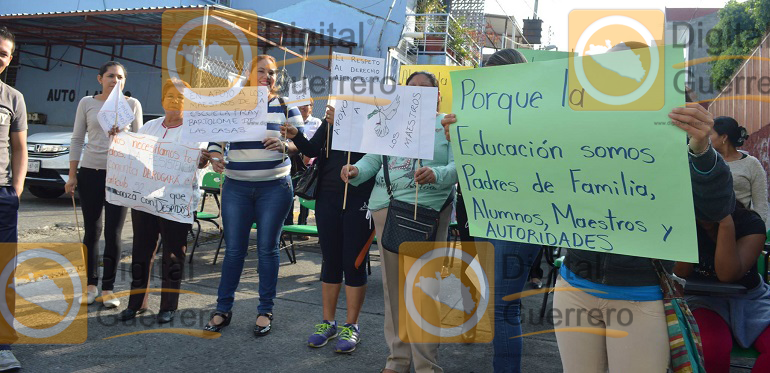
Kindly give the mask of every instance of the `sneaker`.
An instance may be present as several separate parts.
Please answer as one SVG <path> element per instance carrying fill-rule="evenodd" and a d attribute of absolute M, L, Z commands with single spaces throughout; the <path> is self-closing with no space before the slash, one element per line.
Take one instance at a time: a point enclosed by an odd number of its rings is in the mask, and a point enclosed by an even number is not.
<path fill-rule="evenodd" d="M 351 353 L 355 350 L 357 345 L 360 341 L 360 333 L 359 329 L 357 325 L 350 324 L 346 324 L 340 328 L 339 338 L 336 344 L 335 352 L 340 353 Z"/>
<path fill-rule="evenodd" d="M 0 371 L 5 371 L 13 369 L 18 369 L 22 367 L 19 362 L 15 357 L 11 350 L 0 350 Z"/>
<path fill-rule="evenodd" d="M 332 324 L 325 320 L 324 319 L 323 323 L 315 325 L 315 333 L 311 335 L 308 339 L 308 346 L 318 348 L 325 346 L 329 340 L 334 338 L 338 336 L 336 321 Z"/>

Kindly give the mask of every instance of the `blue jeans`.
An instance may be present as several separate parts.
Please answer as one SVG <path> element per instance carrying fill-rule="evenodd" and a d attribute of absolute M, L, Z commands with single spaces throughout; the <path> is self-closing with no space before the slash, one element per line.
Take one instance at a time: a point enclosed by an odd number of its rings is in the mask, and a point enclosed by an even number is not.
<path fill-rule="evenodd" d="M 0 242 L 5 243 L 14 243 L 18 242 L 17 228 L 18 220 L 19 198 L 15 190 L 12 186 L 0 186 Z M 0 301 L 5 302 L 13 315 L 15 311 L 15 301 L 13 293 L 6 291 L 4 299 L 0 299 Z M 17 337 L 14 332 L 13 335 L 0 337 L 3 343 L 7 342 L 12 343 L 16 341 Z M 9 344 L 0 344 L 0 351 L 5 350 L 12 350 Z"/>
<path fill-rule="evenodd" d="M 519 299 L 512 301 L 503 301 L 505 296 L 522 292 L 527 281 L 530 269 L 540 250 L 540 245 L 489 239 L 488 241 L 493 244 L 495 251 L 495 277 L 494 282 L 495 308 L 494 313 L 495 331 L 493 341 L 494 355 L 493 362 L 494 372 L 521 372 L 522 338 L 510 338 L 521 336 L 522 332 L 520 313 L 521 302 Z M 484 239 L 476 238 L 477 242 Z"/>
<path fill-rule="evenodd" d="M 218 292 L 217 310 L 228 313 L 233 307 L 235 293 L 243 270 L 252 223 L 256 223 L 258 231 L 257 242 L 259 285 L 259 314 L 272 312 L 278 279 L 279 257 L 279 236 L 293 196 L 291 180 L 287 177 L 278 180 L 257 182 L 248 182 L 226 178 L 222 191 L 222 217 L 226 246 Z"/>

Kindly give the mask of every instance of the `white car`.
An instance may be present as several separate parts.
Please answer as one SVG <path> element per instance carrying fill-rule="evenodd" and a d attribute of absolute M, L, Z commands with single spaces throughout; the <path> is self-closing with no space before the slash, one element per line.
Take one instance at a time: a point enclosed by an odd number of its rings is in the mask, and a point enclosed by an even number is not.
<path fill-rule="evenodd" d="M 31 194 L 39 198 L 57 198 L 64 194 L 64 187 L 68 179 L 69 171 L 70 142 L 73 132 L 43 132 L 29 135 L 27 139 L 28 159 L 28 170 L 25 182 Z M 156 114 L 146 114 L 142 116 L 144 122 L 157 118 L 161 116 Z"/>
<path fill-rule="evenodd" d="M 64 185 L 68 181 L 71 132 L 46 132 L 29 135 L 27 139 L 28 159 L 28 169 L 25 182 L 31 194 L 39 198 L 57 198 L 64 193 Z"/>

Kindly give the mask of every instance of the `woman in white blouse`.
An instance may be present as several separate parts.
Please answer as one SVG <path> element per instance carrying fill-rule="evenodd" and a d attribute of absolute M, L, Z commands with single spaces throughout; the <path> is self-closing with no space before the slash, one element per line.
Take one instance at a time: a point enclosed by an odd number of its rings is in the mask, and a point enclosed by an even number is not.
<path fill-rule="evenodd" d="M 113 88 L 120 84 L 120 89 L 125 88 L 126 70 L 119 62 L 111 61 L 106 63 L 100 68 L 97 78 L 102 87 L 102 93 L 82 98 L 78 105 L 70 147 L 70 160 L 69 177 L 65 186 L 65 191 L 72 195 L 78 186 L 85 233 L 82 241 L 87 251 L 87 273 L 88 279 L 87 304 L 93 304 L 98 294 L 97 289 L 99 278 L 99 239 L 102 232 L 102 210 L 105 216 L 104 229 L 105 248 L 102 260 L 104 269 L 102 276 L 102 300 L 106 308 L 114 308 L 120 305 L 119 299 L 113 296 L 113 287 L 120 255 L 121 234 L 128 208 L 107 203 L 105 199 L 105 191 L 107 156 L 110 143 L 110 139 L 99 124 L 97 116 Z M 134 98 L 126 98 L 136 119 L 122 130 L 137 132 L 142 124 L 142 108 L 140 102 Z M 88 137 L 88 143 L 83 147 L 86 133 Z"/>
<path fill-rule="evenodd" d="M 749 136 L 745 128 L 739 125 L 733 117 L 722 116 L 715 119 L 711 137 L 712 145 L 724 158 L 731 170 L 736 200 L 740 202 L 747 208 L 757 212 L 767 226 L 768 212 L 768 202 L 767 179 L 766 173 L 759 160 L 745 152 L 736 150 L 742 146 Z"/>
<path fill-rule="evenodd" d="M 191 228 L 191 224 L 182 223 L 138 210 L 132 208 L 131 213 L 134 236 L 133 240 L 131 273 L 132 273 L 131 293 L 127 307 L 118 317 L 123 321 L 129 320 L 146 311 L 145 292 L 140 290 L 147 288 L 159 236 L 163 243 L 162 266 L 162 288 L 160 308 L 157 318 L 158 324 L 172 322 L 178 303 L 187 246 L 187 235 Z M 168 79 L 162 89 L 162 105 L 166 115 L 150 121 L 144 124 L 139 133 L 155 136 L 162 142 L 181 143 L 184 97 L 182 93 L 185 87 L 190 88 L 189 84 L 180 80 Z M 197 207 L 199 198 L 198 181 L 196 176 L 189 187 L 193 197 L 192 205 Z M 201 149 L 201 155 L 198 165 L 198 169 L 206 167 L 210 157 L 206 150 Z M 200 143 L 184 144 L 191 147 L 201 147 Z"/>

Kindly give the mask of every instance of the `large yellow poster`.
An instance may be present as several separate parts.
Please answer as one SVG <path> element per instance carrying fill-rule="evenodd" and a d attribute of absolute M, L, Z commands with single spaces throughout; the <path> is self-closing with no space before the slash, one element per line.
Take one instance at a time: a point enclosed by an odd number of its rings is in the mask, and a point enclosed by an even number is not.
<path fill-rule="evenodd" d="M 439 105 L 439 112 L 446 113 L 451 113 L 452 101 L 452 86 L 449 72 L 453 71 L 469 69 L 473 67 L 465 66 L 424 65 L 402 65 L 400 71 L 399 84 L 406 84 L 406 80 L 413 72 L 424 71 L 430 72 L 434 74 L 438 80 L 441 99 Z"/>

